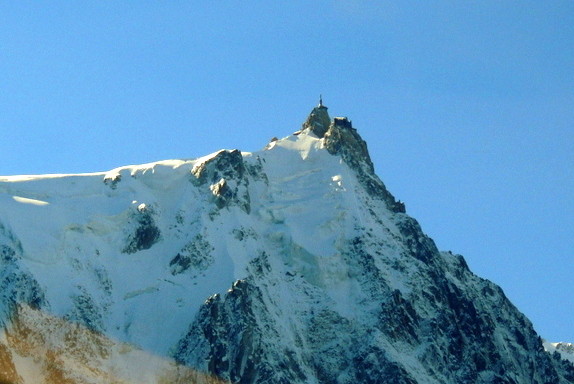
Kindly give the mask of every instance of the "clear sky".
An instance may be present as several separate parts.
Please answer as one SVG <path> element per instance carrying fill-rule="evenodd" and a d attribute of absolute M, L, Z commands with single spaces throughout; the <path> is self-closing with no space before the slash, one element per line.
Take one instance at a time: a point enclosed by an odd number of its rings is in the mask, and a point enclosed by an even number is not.
<path fill-rule="evenodd" d="M 78 2 L 52 1 L 5 1 L 0 4 L 0 175 L 106 171 L 119 166 L 175 158 L 195 158 L 223 148 L 251 151 L 262 149 L 272 136 L 283 137 L 298 129 L 321 95 L 332 116 L 348 116 L 368 144 L 378 175 L 442 249 L 464 254 L 473 272 L 502 286 L 508 297 L 530 318 L 541 335 L 549 340 L 574 342 L 574 60 L 574 1 L 538 1 L 370 1 L 364 0 L 300 1 L 118 1 Z"/>

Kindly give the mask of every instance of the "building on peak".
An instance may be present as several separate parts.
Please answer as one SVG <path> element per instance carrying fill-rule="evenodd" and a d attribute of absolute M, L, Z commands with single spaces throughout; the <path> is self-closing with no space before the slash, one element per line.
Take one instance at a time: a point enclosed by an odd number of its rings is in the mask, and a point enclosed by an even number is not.
<path fill-rule="evenodd" d="M 352 122 L 346 117 L 335 117 L 334 120 L 334 125 L 346 128 L 352 128 Z"/>
<path fill-rule="evenodd" d="M 319 102 L 318 106 L 314 107 L 302 127 L 303 130 L 308 129 L 316 135 L 317 137 L 322 138 L 328 130 L 331 123 L 331 119 L 328 113 L 328 109 L 323 103 L 322 96 L 320 96 Z"/>

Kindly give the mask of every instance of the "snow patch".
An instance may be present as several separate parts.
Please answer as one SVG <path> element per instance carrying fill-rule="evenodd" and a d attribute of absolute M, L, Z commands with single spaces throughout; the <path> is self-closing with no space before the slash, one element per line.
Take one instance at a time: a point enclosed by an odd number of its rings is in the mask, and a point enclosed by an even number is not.
<path fill-rule="evenodd" d="M 39 206 L 49 205 L 50 204 L 46 201 L 39 200 L 35 199 L 28 198 L 17 196 L 12 196 L 13 199 L 19 203 L 28 204 Z"/>

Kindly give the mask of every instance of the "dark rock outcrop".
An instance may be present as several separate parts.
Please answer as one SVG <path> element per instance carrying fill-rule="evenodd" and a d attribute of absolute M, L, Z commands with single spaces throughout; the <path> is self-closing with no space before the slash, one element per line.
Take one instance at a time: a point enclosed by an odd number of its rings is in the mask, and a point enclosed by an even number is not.
<path fill-rule="evenodd" d="M 215 294 L 205 302 L 187 333 L 178 344 L 173 356 L 179 363 L 192 366 L 234 383 L 247 384 L 255 383 L 286 384 L 306 381 L 305 375 L 299 368 L 299 362 L 294 361 L 292 352 L 275 348 L 274 343 L 280 340 L 281 336 L 273 328 L 273 320 L 264 309 L 262 293 L 258 287 L 245 280 L 237 280 L 224 297 Z"/>
<path fill-rule="evenodd" d="M 322 138 L 328 130 L 331 123 L 331 120 L 328 113 L 328 108 L 321 103 L 312 110 L 304 124 L 302 126 L 302 130 L 308 129 L 319 138 Z"/>
<path fill-rule="evenodd" d="M 136 227 L 127 235 L 126 244 L 121 252 L 129 254 L 148 249 L 152 247 L 160 238 L 161 232 L 155 222 L 153 209 L 142 204 L 132 213 L 131 218 L 132 224 L 127 225 Z"/>
<path fill-rule="evenodd" d="M 213 157 L 204 162 L 197 165 L 191 170 L 194 177 L 192 181 L 196 186 L 209 186 L 215 205 L 220 209 L 232 206 L 237 206 L 247 213 L 250 213 L 251 208 L 249 191 L 248 190 L 249 180 L 246 176 L 248 172 L 242 156 L 240 150 L 221 150 Z"/>
<path fill-rule="evenodd" d="M 204 271 L 213 263 L 214 259 L 211 253 L 213 249 L 210 243 L 203 239 L 201 235 L 198 234 L 183 247 L 169 263 L 172 275 L 180 274 L 191 268 L 197 271 Z"/>
<path fill-rule="evenodd" d="M 26 304 L 33 308 L 40 308 L 47 305 L 45 293 L 31 273 L 26 270 L 21 264 L 21 260 L 23 256 L 23 250 L 20 243 L 10 230 L 0 223 L 0 240 L 4 244 L 0 244 L 0 316 L 0 324 L 4 323 L 2 318 L 10 318 L 19 304 Z"/>
<path fill-rule="evenodd" d="M 394 212 L 405 212 L 405 207 L 404 203 L 396 201 L 394 197 L 387 189 L 384 184 L 374 172 L 374 167 L 369 154 L 366 143 L 352 126 L 351 121 L 343 117 L 336 117 L 333 121 L 323 137 L 326 149 L 332 154 L 340 156 L 356 173 L 359 180 L 371 196 L 381 198 L 386 204 L 388 209 Z"/>

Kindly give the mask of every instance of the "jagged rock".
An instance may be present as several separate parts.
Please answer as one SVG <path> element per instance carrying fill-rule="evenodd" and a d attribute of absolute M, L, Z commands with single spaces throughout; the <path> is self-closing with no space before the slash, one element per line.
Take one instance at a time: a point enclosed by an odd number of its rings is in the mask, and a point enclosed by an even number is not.
<path fill-rule="evenodd" d="M 68 177 L 32 178 L 22 181 L 0 181 L 0 191 L 18 192 L 19 199 L 0 198 L 0 379 L 28 383 L 250 383 L 254 384 L 299 383 L 328 384 L 382 383 L 565 384 L 574 382 L 574 365 L 557 353 L 547 353 L 528 319 L 515 308 L 498 286 L 473 274 L 462 256 L 440 251 L 376 175 L 365 143 L 347 118 L 336 118 L 331 122 L 322 101 L 297 134 L 274 141 L 261 152 L 222 151 L 197 160 L 174 160 L 122 168 L 103 174 Z M 45 204 L 29 204 L 29 198 L 45 200 Z M 102 188 L 102 177 L 106 180 L 110 188 Z M 119 185 L 117 175 L 126 175 Z"/>
<path fill-rule="evenodd" d="M 368 193 L 374 196 L 381 198 L 386 204 L 388 209 L 394 212 L 401 213 L 405 212 L 405 203 L 397 202 L 394 197 L 386 188 L 383 182 L 378 178 L 374 172 L 374 167 L 369 154 L 366 143 L 352 126 L 352 122 L 345 117 L 336 117 L 330 125 L 323 138 L 325 147 L 331 154 L 340 156 L 349 166 L 356 171 L 358 179 L 365 187 Z"/>
<path fill-rule="evenodd" d="M 214 202 L 219 209 L 232 206 L 237 206 L 247 213 L 251 211 L 249 189 L 248 191 L 249 180 L 246 176 L 247 170 L 240 151 L 236 150 L 229 151 L 223 150 L 211 158 L 197 165 L 192 170 L 192 174 L 196 177 L 193 181 L 198 187 L 209 183 L 209 189 L 212 193 Z"/>
<path fill-rule="evenodd" d="M 126 244 L 121 252 L 131 254 L 143 250 L 151 248 L 160 238 L 161 231 L 160 230 L 155 223 L 153 209 L 151 209 L 144 204 L 140 204 L 137 209 L 132 215 L 132 219 L 135 223 L 135 227 L 132 232 L 127 235 Z"/>
<path fill-rule="evenodd" d="M 331 120 L 328 113 L 328 108 L 322 104 L 322 100 L 319 105 L 312 110 L 304 124 L 302 125 L 302 129 L 305 130 L 307 129 L 317 136 L 318 138 L 322 138 L 328 130 L 331 123 Z"/>
<path fill-rule="evenodd" d="M 341 156 L 350 167 L 357 170 L 363 169 L 370 174 L 374 174 L 374 167 L 369 155 L 366 142 L 361 138 L 356 129 L 352 127 L 352 123 L 345 117 L 336 117 L 325 134 L 324 139 L 326 149 L 332 154 Z"/>
<path fill-rule="evenodd" d="M 75 322 L 83 325 L 89 330 L 102 332 L 104 329 L 102 310 L 91 295 L 87 292 L 85 288 L 80 287 L 80 293 L 72 296 L 73 309 L 70 313 L 64 316 L 64 319 L 71 322 Z"/>
<path fill-rule="evenodd" d="M 172 275 L 175 275 L 184 272 L 190 268 L 193 268 L 198 271 L 204 271 L 215 261 L 212 254 L 213 248 L 210 243 L 203 239 L 202 235 L 198 234 L 190 242 L 185 245 L 169 263 Z"/>
<path fill-rule="evenodd" d="M 234 196 L 234 192 L 229 186 L 225 179 L 221 179 L 216 183 L 211 185 L 210 188 L 215 198 L 215 202 L 219 209 L 229 205 L 232 200 Z"/>
<path fill-rule="evenodd" d="M 266 311 L 261 311 L 263 303 L 262 292 L 255 286 L 246 280 L 237 280 L 223 298 L 219 295 L 215 295 L 205 302 L 186 335 L 180 340 L 173 356 L 179 363 L 189 365 L 214 374 L 219 377 L 234 383 L 248 384 L 257 383 L 275 383 L 286 384 L 296 382 L 306 382 L 306 377 L 299 367 L 300 361 L 295 361 L 291 352 L 283 350 L 275 350 L 272 346 L 273 340 L 279 340 L 282 336 L 270 328 L 266 330 L 262 327 L 271 325 L 273 321 Z"/>
<path fill-rule="evenodd" d="M 240 150 L 222 150 L 218 152 L 212 157 L 194 167 L 191 172 L 195 177 L 195 183 L 198 185 L 202 185 L 207 183 L 214 184 L 222 179 L 233 180 L 238 180 L 243 178 L 245 171 L 245 167 Z"/>
<path fill-rule="evenodd" d="M 10 245 L 4 244 L 0 245 L 0 324 L 6 324 L 7 320 L 11 318 L 17 306 L 23 303 L 35 308 L 40 308 L 46 306 L 46 302 L 45 293 L 31 273 L 22 264 L 22 249 L 19 241 L 2 226 L 0 231 L 3 231 L 9 241 Z"/>
<path fill-rule="evenodd" d="M 116 174 L 104 177 L 104 184 L 108 185 L 112 190 L 118 189 L 117 188 L 118 184 L 121 180 L 122 179 L 122 175 L 119 173 Z"/>

